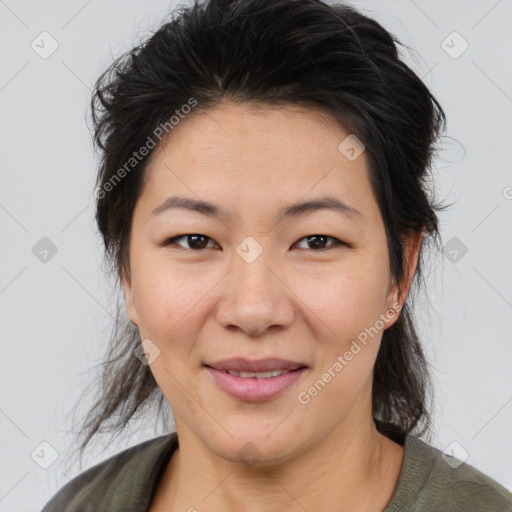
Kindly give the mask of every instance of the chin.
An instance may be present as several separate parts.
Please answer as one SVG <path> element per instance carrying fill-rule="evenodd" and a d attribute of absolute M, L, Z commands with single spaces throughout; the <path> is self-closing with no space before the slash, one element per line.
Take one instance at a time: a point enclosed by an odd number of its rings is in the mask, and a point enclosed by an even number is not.
<path fill-rule="evenodd" d="M 218 447 L 217 455 L 232 463 L 236 463 L 246 467 L 254 469 L 274 467 L 287 462 L 295 457 L 294 446 L 288 446 L 283 443 L 283 440 L 256 440 L 238 438 L 231 441 L 229 446 Z"/>
<path fill-rule="evenodd" d="M 298 454 L 303 442 L 297 435 L 297 428 L 288 429 L 282 424 L 276 428 L 285 416 L 274 422 L 270 428 L 267 421 L 261 424 L 256 421 L 243 424 L 238 423 L 236 429 L 233 425 L 225 426 L 232 436 L 226 433 L 213 441 L 208 438 L 207 443 L 210 449 L 225 460 L 235 463 L 240 463 L 248 467 L 270 467 L 286 462 Z"/>

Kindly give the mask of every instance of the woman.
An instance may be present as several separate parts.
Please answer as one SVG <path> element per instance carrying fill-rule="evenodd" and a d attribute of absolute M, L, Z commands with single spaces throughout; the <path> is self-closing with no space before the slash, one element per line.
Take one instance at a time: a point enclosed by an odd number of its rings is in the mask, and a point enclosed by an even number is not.
<path fill-rule="evenodd" d="M 430 388 L 427 365 L 412 321 L 408 296 L 414 279 L 419 280 L 422 256 L 428 243 L 439 239 L 436 211 L 443 208 L 429 197 L 426 184 L 436 142 L 445 125 L 444 111 L 419 78 L 398 58 L 397 41 L 376 22 L 341 4 L 330 6 L 315 0 L 213 0 L 184 9 L 139 47 L 115 62 L 96 84 L 92 105 L 96 142 L 103 154 L 98 176 L 97 222 L 110 260 L 120 280 L 131 325 L 113 345 L 105 369 L 104 391 L 85 426 L 84 447 L 105 422 L 118 414 L 121 430 L 141 405 L 158 397 L 171 405 L 177 431 L 142 443 L 85 471 L 61 489 L 42 511 L 246 511 L 316 510 L 399 511 L 512 510 L 512 495 L 502 486 L 466 463 L 456 463 L 418 438 L 429 428 L 428 401 Z"/>

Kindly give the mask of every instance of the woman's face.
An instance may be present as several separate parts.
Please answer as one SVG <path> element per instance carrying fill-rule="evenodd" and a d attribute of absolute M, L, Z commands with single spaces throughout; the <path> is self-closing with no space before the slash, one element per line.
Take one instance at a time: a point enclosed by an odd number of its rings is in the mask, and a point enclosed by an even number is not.
<path fill-rule="evenodd" d="M 179 435 L 200 441 L 202 447 L 228 460 L 257 459 L 270 464 L 288 460 L 333 436 L 354 436 L 370 425 L 372 372 L 383 330 L 396 321 L 400 304 L 391 278 L 384 224 L 370 185 L 366 155 L 353 139 L 345 131 L 331 119 L 315 111 L 289 107 L 274 109 L 228 104 L 184 119 L 154 152 L 146 171 L 146 183 L 133 215 L 130 250 L 130 277 L 123 280 L 128 314 L 140 331 L 153 375 L 173 410 Z M 307 368 L 267 379 L 237 377 L 223 372 L 219 361 L 237 357 L 251 362 L 277 357 Z M 211 203 L 214 213 L 207 208 L 162 207 L 170 197 Z M 283 213 L 291 206 L 321 199 L 347 205 L 339 208 L 294 207 L 288 214 Z M 273 362 L 267 370 L 283 368 L 284 363 Z M 219 384 L 226 381 L 231 392 Z"/>

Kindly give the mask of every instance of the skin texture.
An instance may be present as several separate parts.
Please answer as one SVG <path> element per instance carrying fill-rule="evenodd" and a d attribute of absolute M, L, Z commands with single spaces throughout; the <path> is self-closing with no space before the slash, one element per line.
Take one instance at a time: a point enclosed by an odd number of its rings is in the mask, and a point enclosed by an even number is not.
<path fill-rule="evenodd" d="M 421 233 L 405 238 L 408 275 L 404 296 L 399 297 L 391 276 L 383 221 L 370 185 L 365 152 L 351 162 L 337 147 L 350 134 L 326 114 L 299 107 L 278 108 L 225 102 L 215 109 L 191 115 L 174 128 L 167 140 L 155 149 L 146 171 L 146 181 L 132 218 L 129 270 L 122 279 L 127 311 L 143 340 L 150 339 L 160 352 L 149 367 L 174 412 L 180 447 L 169 463 L 152 503 L 151 512 L 182 510 L 234 511 L 329 510 L 381 511 L 393 495 L 403 459 L 403 448 L 377 432 L 371 416 L 372 371 L 383 332 L 399 317 L 386 312 L 403 304 L 416 266 Z M 309 369 L 293 387 L 270 401 L 254 403 L 237 400 L 221 391 L 202 364 L 236 356 L 258 359 L 274 356 L 306 363 Z M 309 389 L 366 328 L 374 326 L 386 314 L 383 327 L 307 405 L 298 402 L 298 394 Z M 277 212 L 288 204 L 331 195 L 357 209 L 361 214 L 352 218 L 333 210 L 320 210 L 285 219 Z M 153 216 L 151 212 L 173 194 L 216 203 L 226 212 L 210 217 L 177 207 Z M 235 250 L 250 235 L 263 250 L 254 262 L 248 263 Z M 257 448 L 258 462 L 244 465 L 237 453 L 250 441 Z M 195 242 L 186 236 L 167 246 L 165 240 L 188 234 L 201 234 L 208 238 Z M 310 235 L 328 235 L 350 245 L 339 245 L 331 238 L 307 241 Z"/>

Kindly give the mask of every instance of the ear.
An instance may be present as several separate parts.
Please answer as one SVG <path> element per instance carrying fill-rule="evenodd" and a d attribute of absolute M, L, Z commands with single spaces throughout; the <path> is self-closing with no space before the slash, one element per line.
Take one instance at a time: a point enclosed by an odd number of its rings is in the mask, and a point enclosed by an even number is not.
<path fill-rule="evenodd" d="M 407 234 L 401 235 L 402 243 L 404 250 L 404 276 L 402 282 L 402 290 L 400 295 L 398 287 L 393 276 L 390 290 L 388 294 L 388 311 L 392 309 L 398 313 L 403 307 L 409 292 L 417 266 L 423 235 L 423 229 L 419 232 L 411 230 Z M 395 322 L 399 315 L 395 314 L 387 327 L 389 327 Z"/>
<path fill-rule="evenodd" d="M 133 299 L 133 291 L 131 281 L 131 277 L 128 275 L 123 275 L 121 278 L 121 285 L 123 290 L 125 302 L 126 311 L 132 323 L 138 328 L 138 318 Z"/>

